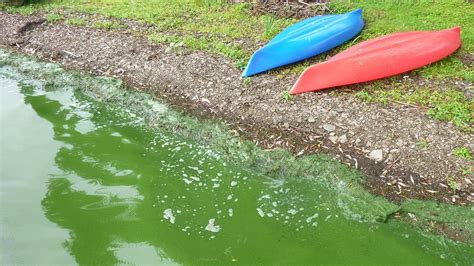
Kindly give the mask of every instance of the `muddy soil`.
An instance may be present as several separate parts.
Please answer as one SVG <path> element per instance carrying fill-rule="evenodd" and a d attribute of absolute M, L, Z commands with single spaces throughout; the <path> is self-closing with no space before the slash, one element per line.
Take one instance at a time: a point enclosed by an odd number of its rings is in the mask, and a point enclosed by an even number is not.
<path fill-rule="evenodd" d="M 287 90 L 298 77 L 290 74 L 283 78 L 270 74 L 265 74 L 254 77 L 250 81 L 240 78 L 241 71 L 235 68 L 232 62 L 224 57 L 153 44 L 137 32 L 125 28 L 113 32 L 87 27 L 72 26 L 61 23 L 49 24 L 40 16 L 24 16 L 0 12 L 0 47 L 61 64 L 65 67 L 93 73 L 121 78 L 129 88 L 148 92 L 183 112 L 206 119 L 214 119 L 225 122 L 243 138 L 252 140 L 264 149 L 287 148 L 297 156 L 320 152 L 329 153 L 342 162 L 360 170 L 366 175 L 365 186 L 371 192 L 396 202 L 407 198 L 426 199 L 460 205 L 468 205 L 474 202 L 473 176 L 465 171 L 473 168 L 473 163 L 452 155 L 452 150 L 457 147 L 467 147 L 474 150 L 472 134 L 460 130 L 451 124 L 433 120 L 427 117 L 423 108 L 404 104 L 398 104 L 385 106 L 361 102 L 353 95 L 362 85 L 349 86 L 327 92 L 298 95 L 288 102 L 280 96 L 281 92 Z M 386 86 L 398 85 L 408 88 L 427 84 L 441 90 L 455 87 L 461 91 L 470 91 L 471 84 L 464 81 L 443 80 L 427 80 L 411 75 L 406 75 L 387 82 Z M 419 142 L 428 143 L 423 147 L 419 147 Z"/>

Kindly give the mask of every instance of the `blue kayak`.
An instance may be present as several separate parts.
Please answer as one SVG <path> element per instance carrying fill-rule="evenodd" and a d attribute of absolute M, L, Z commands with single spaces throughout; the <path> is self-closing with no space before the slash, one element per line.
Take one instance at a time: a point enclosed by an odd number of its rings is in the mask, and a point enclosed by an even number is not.
<path fill-rule="evenodd" d="M 357 9 L 344 14 L 318 16 L 306 19 L 288 27 L 271 40 L 267 45 L 261 48 L 254 53 L 249 61 L 247 66 L 242 75 L 246 77 L 285 65 L 306 59 L 329 50 L 349 40 L 358 34 L 362 29 L 364 25 L 361 9 Z"/>

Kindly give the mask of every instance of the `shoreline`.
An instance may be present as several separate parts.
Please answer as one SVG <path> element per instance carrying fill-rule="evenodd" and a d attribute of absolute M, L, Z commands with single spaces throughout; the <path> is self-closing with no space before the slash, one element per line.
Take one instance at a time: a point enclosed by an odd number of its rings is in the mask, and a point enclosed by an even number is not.
<path fill-rule="evenodd" d="M 385 106 L 364 103 L 348 93 L 333 91 L 322 93 L 310 93 L 295 97 L 292 101 L 284 101 L 279 95 L 296 79 L 294 74 L 281 78 L 268 74 L 260 75 L 247 81 L 240 78 L 240 71 L 225 57 L 182 49 L 174 50 L 165 45 L 153 44 L 143 37 L 123 30 L 112 32 L 86 27 L 71 26 L 60 23 L 47 23 L 42 17 L 17 15 L 0 12 L 0 24 L 5 26 L 0 29 L 0 47 L 60 64 L 67 68 L 122 79 L 126 87 L 146 92 L 165 102 L 174 109 L 199 118 L 221 121 L 234 130 L 236 135 L 252 141 L 264 150 L 283 148 L 297 156 L 325 152 L 348 166 L 358 169 L 367 177 L 363 185 L 371 193 L 394 202 L 400 202 L 407 198 L 412 199 L 430 200 L 457 205 L 471 205 L 474 201 L 472 178 L 459 175 L 459 168 L 473 164 L 449 154 L 454 148 L 471 145 L 472 134 L 461 131 L 449 123 L 431 120 L 412 106 Z M 460 184 L 459 189 L 454 191 L 446 179 L 453 175 Z M 426 149 L 416 149 L 416 143 L 421 140 L 433 138 Z M 416 77 L 404 76 L 401 80 L 415 86 L 420 82 Z"/>

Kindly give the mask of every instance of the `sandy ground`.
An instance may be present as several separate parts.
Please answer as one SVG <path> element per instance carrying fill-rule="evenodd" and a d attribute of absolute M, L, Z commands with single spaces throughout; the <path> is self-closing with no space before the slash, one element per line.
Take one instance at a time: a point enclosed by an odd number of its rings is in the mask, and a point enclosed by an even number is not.
<path fill-rule="evenodd" d="M 449 123 L 432 120 L 426 116 L 421 108 L 403 104 L 386 106 L 365 103 L 354 97 L 353 93 L 360 85 L 342 88 L 343 93 L 329 92 L 298 95 L 291 101 L 284 101 L 279 94 L 290 87 L 298 76 L 290 75 L 283 78 L 268 74 L 256 76 L 249 82 L 240 78 L 241 72 L 226 58 L 201 52 L 192 52 L 182 48 L 176 49 L 151 43 L 140 35 L 141 28 L 130 22 L 129 27 L 113 32 L 87 27 L 72 26 L 61 23 L 48 24 L 39 16 L 24 16 L 0 12 L 0 48 L 6 49 L 58 63 L 68 68 L 86 71 L 94 74 L 112 76 L 122 79 L 129 88 L 148 92 L 176 108 L 192 115 L 224 121 L 244 138 L 252 140 L 264 149 L 287 148 L 297 156 L 318 152 L 328 153 L 344 163 L 360 170 L 366 175 L 365 186 L 371 192 L 397 202 L 406 198 L 429 199 L 455 204 L 465 205 L 474 203 L 473 175 L 462 173 L 462 168 L 473 169 L 473 163 L 452 155 L 452 150 L 457 147 L 467 147 L 474 150 L 472 134 L 464 132 Z M 435 86 L 440 89 L 455 87 L 462 91 L 473 85 L 462 81 L 429 81 L 410 75 L 399 77 L 397 82 L 406 87 L 425 85 Z M 457 190 L 452 189 L 448 183 L 448 177 L 455 178 Z M 416 147 L 420 141 L 428 143 L 426 147 Z"/>

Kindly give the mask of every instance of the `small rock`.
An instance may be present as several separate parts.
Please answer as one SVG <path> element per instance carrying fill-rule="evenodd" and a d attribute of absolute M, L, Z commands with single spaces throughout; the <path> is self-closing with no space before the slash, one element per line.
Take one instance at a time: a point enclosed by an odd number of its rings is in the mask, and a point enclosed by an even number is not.
<path fill-rule="evenodd" d="M 336 144 L 338 140 L 338 137 L 336 136 L 330 136 L 329 139 L 332 143 Z"/>
<path fill-rule="evenodd" d="M 330 124 L 323 124 L 323 127 L 326 131 L 331 132 L 335 130 L 336 129 L 334 125 Z"/>
<path fill-rule="evenodd" d="M 308 117 L 308 122 L 310 123 L 314 123 L 316 121 L 314 117 L 310 117 L 309 119 Z"/>
<path fill-rule="evenodd" d="M 383 151 L 379 149 L 377 150 L 372 150 L 369 155 L 369 158 L 376 161 L 377 162 L 379 162 L 383 160 Z"/>
<path fill-rule="evenodd" d="M 399 139 L 398 141 L 397 139 L 396 145 L 400 147 L 404 145 L 404 144 L 403 140 Z"/>
<path fill-rule="evenodd" d="M 344 133 L 344 135 L 340 136 L 338 139 L 339 142 L 343 144 L 347 142 L 347 137 Z"/>

